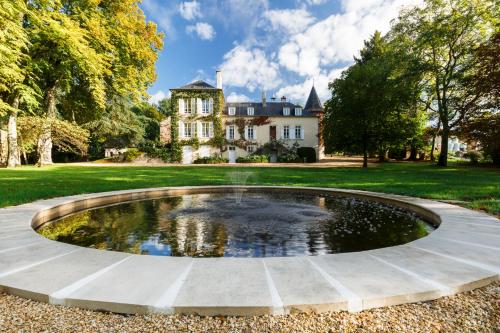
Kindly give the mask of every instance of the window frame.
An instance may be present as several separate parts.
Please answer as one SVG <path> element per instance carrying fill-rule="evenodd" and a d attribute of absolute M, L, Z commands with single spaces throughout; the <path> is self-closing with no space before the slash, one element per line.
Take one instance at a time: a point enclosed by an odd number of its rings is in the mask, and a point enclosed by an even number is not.
<path fill-rule="evenodd" d="M 201 110 L 201 114 L 210 114 L 210 100 L 208 99 L 201 99 L 201 103 L 202 107 Z"/>
<path fill-rule="evenodd" d="M 228 107 L 228 115 L 233 116 L 236 114 L 236 107 Z"/>
<path fill-rule="evenodd" d="M 210 122 L 202 122 L 201 125 L 201 137 L 204 138 L 210 138 Z M 207 134 L 206 136 L 204 135 Z"/>
<path fill-rule="evenodd" d="M 295 108 L 294 112 L 295 116 L 302 116 L 302 108 L 296 107 L 298 108 Z"/>
<path fill-rule="evenodd" d="M 190 98 L 185 98 L 184 101 L 184 108 L 183 113 L 186 114 L 192 114 L 193 112 L 193 106 L 192 99 Z"/>
<path fill-rule="evenodd" d="M 247 107 L 247 115 L 252 116 L 254 115 L 254 107 Z"/>
<path fill-rule="evenodd" d="M 247 127 L 247 136 L 248 140 L 255 140 L 255 130 L 254 125 L 250 125 L 248 126 Z M 251 133 L 252 135 L 249 134 Z"/>
<path fill-rule="evenodd" d="M 184 128 L 183 129 L 183 137 L 186 138 L 192 138 L 193 136 L 193 127 L 192 123 L 188 122 L 190 123 L 183 123 Z M 189 135 L 187 135 L 187 132 L 189 132 Z"/>
<path fill-rule="evenodd" d="M 300 140 L 302 139 L 302 135 L 303 127 L 302 125 L 295 125 L 294 130 L 295 138 L 296 140 Z M 298 133 L 299 135 L 297 136 L 297 131 L 299 128 L 299 133 Z"/>
<path fill-rule="evenodd" d="M 288 107 L 284 107 L 283 110 L 283 115 L 285 116 L 289 116 L 290 114 L 290 108 Z"/>
<path fill-rule="evenodd" d="M 283 128 L 283 139 L 290 139 L 290 126 L 288 125 L 284 125 Z"/>
<path fill-rule="evenodd" d="M 228 128 L 228 134 L 229 140 L 234 140 L 235 138 L 235 126 L 233 125 L 229 125 Z"/>

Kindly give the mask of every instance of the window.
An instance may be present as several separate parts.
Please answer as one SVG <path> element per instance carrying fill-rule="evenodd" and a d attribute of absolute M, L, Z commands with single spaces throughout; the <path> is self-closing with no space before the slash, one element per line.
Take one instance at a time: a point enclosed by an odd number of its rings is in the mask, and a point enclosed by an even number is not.
<path fill-rule="evenodd" d="M 228 110 L 228 115 L 235 115 L 236 108 L 234 107 L 229 107 Z"/>
<path fill-rule="evenodd" d="M 250 140 L 256 139 L 255 138 L 254 126 L 248 126 L 247 129 L 247 138 Z"/>
<path fill-rule="evenodd" d="M 254 108 L 252 107 L 248 107 L 247 110 L 247 115 L 254 115 Z"/>
<path fill-rule="evenodd" d="M 184 99 L 184 113 L 187 114 L 191 114 L 193 109 L 193 107 L 195 104 L 195 99 Z"/>
<path fill-rule="evenodd" d="M 191 138 L 192 136 L 192 132 L 193 124 L 191 123 L 184 123 L 184 133 L 183 133 L 185 138 Z"/>
<path fill-rule="evenodd" d="M 233 125 L 230 125 L 228 128 L 228 138 L 229 140 L 233 140 L 235 135 L 235 129 Z"/>
<path fill-rule="evenodd" d="M 208 122 L 205 122 L 201 123 L 201 134 L 202 138 L 210 138 L 210 125 L 212 125 Z"/>
<path fill-rule="evenodd" d="M 247 146 L 247 152 L 249 153 L 253 153 L 255 150 L 255 146 L 251 145 Z"/>
<path fill-rule="evenodd" d="M 207 99 L 202 99 L 201 103 L 202 107 L 201 113 L 204 114 L 209 114 L 210 112 L 210 101 Z"/>
<path fill-rule="evenodd" d="M 295 127 L 295 139 L 302 139 L 302 126 L 298 125 L 296 126 Z"/>
<path fill-rule="evenodd" d="M 283 115 L 287 116 L 290 115 L 290 108 L 286 107 L 284 108 L 283 109 Z"/>
<path fill-rule="evenodd" d="M 302 108 L 295 108 L 295 116 L 301 116 L 302 114 Z"/>
<path fill-rule="evenodd" d="M 286 124 L 283 128 L 283 138 L 285 139 L 289 139 L 290 137 L 290 127 L 287 125 Z"/>

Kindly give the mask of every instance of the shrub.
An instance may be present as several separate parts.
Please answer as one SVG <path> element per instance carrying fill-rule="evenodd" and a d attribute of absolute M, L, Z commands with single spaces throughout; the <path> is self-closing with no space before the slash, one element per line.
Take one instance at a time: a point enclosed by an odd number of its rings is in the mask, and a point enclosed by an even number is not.
<path fill-rule="evenodd" d="M 164 143 L 156 141 L 144 141 L 138 148 L 149 156 L 153 158 L 158 158 L 165 162 L 179 161 L 175 151 L 173 145 L 169 143 Z"/>
<path fill-rule="evenodd" d="M 269 158 L 267 155 L 263 155 L 254 154 L 244 157 L 238 157 L 236 160 L 237 163 L 267 163 L 269 162 Z"/>
<path fill-rule="evenodd" d="M 125 162 L 132 162 L 142 154 L 137 148 L 130 148 L 122 154 Z"/>
<path fill-rule="evenodd" d="M 477 164 L 482 157 L 481 153 L 477 151 L 471 150 L 472 151 L 468 151 L 464 154 L 463 155 L 464 158 L 469 159 L 469 161 L 473 164 Z"/>
<path fill-rule="evenodd" d="M 195 164 L 212 164 L 227 163 L 228 161 L 228 159 L 226 159 L 217 155 L 213 155 L 215 156 L 197 158 L 197 159 L 192 162 Z"/>
<path fill-rule="evenodd" d="M 297 149 L 297 153 L 299 157 L 303 162 L 312 163 L 316 162 L 316 152 L 314 148 L 312 147 L 300 147 Z"/>

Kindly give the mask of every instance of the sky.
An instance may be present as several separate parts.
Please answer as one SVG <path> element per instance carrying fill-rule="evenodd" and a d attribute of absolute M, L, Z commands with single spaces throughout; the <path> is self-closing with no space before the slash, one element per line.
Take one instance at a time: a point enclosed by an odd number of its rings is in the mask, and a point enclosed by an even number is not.
<path fill-rule="evenodd" d="M 157 81 L 149 89 L 152 104 L 169 96 L 169 89 L 181 86 L 196 80 L 203 80 L 215 86 L 215 70 L 222 70 L 223 88 L 227 102 L 259 100 L 264 90 L 268 98 L 285 96 L 294 103 L 304 105 L 313 83 L 322 101 L 329 99 L 328 83 L 336 78 L 351 64 L 365 41 L 377 30 L 383 33 L 389 31 L 391 19 L 396 18 L 400 9 L 417 4 L 421 0 L 188 0 L 143 0 L 141 6 L 148 20 L 155 22 L 159 30 L 165 33 L 164 46 L 156 65 Z"/>

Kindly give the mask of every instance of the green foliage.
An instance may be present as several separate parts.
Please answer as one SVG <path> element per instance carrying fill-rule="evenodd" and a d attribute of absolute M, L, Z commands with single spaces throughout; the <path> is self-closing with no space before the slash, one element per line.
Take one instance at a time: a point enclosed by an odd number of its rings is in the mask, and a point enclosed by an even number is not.
<path fill-rule="evenodd" d="M 143 141 L 139 146 L 139 150 L 145 153 L 149 156 L 154 158 L 158 158 L 167 163 L 170 162 L 176 162 L 178 157 L 177 157 L 173 147 L 173 143 L 164 143 L 157 141 Z"/>
<path fill-rule="evenodd" d="M 267 155 L 263 155 L 254 154 L 244 157 L 242 156 L 237 158 L 236 161 L 238 163 L 268 163 L 269 161 L 269 156 Z"/>
<path fill-rule="evenodd" d="M 472 151 L 467 151 L 467 152 L 463 154 L 463 157 L 467 159 L 473 164 L 477 164 L 482 157 L 481 153 L 477 151 L 471 150 Z"/>
<path fill-rule="evenodd" d="M 423 90 L 422 99 L 423 103 L 428 110 L 436 114 L 442 127 L 442 148 L 439 160 L 439 165 L 445 166 L 447 162 L 448 150 L 448 138 L 451 131 L 472 115 L 480 111 L 483 107 L 482 103 L 484 90 L 477 89 L 477 85 L 472 83 L 478 67 L 476 49 L 487 40 L 495 29 L 495 1 L 491 0 L 426 0 L 422 6 L 407 9 L 402 12 L 392 29 L 391 34 L 398 43 L 398 49 L 400 53 L 416 60 L 412 70 L 423 74 L 425 78 L 421 81 Z"/>
<path fill-rule="evenodd" d="M 361 51 L 361 58 L 357 59 L 355 64 L 342 73 L 341 77 L 329 85 L 332 92 L 332 98 L 325 103 L 326 111 L 324 121 L 324 137 L 327 152 L 333 152 L 346 151 L 363 154 L 365 158 L 364 165 L 365 167 L 368 154 L 376 152 L 383 154 L 391 147 L 402 147 L 423 132 L 423 119 L 416 106 L 417 92 L 415 86 L 419 79 L 419 75 L 411 76 L 407 75 L 401 67 L 401 60 L 389 42 L 376 32 Z"/>
<path fill-rule="evenodd" d="M 312 147 L 301 147 L 297 148 L 297 153 L 299 157 L 300 160 L 308 163 L 312 163 L 316 162 L 316 150 Z"/>
<path fill-rule="evenodd" d="M 470 141 L 475 141 L 480 143 L 483 152 L 485 156 L 491 159 L 494 164 L 500 165 L 500 113 L 496 112 L 486 112 L 475 118 L 471 119 L 460 127 L 458 132 L 460 136 Z"/>
<path fill-rule="evenodd" d="M 213 155 L 215 156 L 197 158 L 193 163 L 196 164 L 213 164 L 228 163 L 228 159 L 222 157 L 218 155 Z"/>
<path fill-rule="evenodd" d="M 123 154 L 124 161 L 129 162 L 131 162 L 138 158 L 138 157 L 142 155 L 142 153 L 136 148 L 128 148 Z"/>

